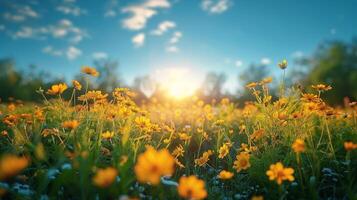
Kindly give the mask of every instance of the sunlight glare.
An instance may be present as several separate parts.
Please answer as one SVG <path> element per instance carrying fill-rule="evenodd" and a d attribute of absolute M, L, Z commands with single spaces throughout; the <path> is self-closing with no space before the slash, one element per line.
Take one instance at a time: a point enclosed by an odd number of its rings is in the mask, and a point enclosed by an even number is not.
<path fill-rule="evenodd" d="M 200 86 L 200 80 L 196 77 L 198 77 L 198 74 L 197 74 L 192 70 L 188 68 L 165 68 L 167 69 L 162 69 L 158 70 L 155 72 L 156 76 L 155 76 L 162 89 L 166 91 L 168 95 L 177 99 L 182 99 L 193 95 L 195 92 Z"/>

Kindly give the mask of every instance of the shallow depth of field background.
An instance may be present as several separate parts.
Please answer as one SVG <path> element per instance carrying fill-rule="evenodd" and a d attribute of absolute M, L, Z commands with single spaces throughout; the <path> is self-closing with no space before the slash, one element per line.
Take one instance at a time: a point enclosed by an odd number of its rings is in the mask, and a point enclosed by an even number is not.
<path fill-rule="evenodd" d="M 319 0 L 313 1 L 273 0 L 269 1 L 247 0 L 42 0 L 0 0 L 0 199 L 208 199 L 355 199 L 357 194 L 357 22 L 357 0 Z"/>

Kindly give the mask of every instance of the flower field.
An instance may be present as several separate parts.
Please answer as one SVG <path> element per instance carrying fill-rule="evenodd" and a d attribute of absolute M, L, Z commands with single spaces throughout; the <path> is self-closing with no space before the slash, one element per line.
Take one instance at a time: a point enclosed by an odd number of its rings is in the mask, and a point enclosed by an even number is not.
<path fill-rule="evenodd" d="M 88 82 L 101 75 L 93 68 L 85 66 L 82 70 L 87 85 L 74 81 L 71 86 L 64 83 L 59 83 L 48 88 L 38 90 L 44 101 L 41 105 L 20 102 L 4 103 L 0 104 L 0 196 L 5 199 L 206 199 L 357 199 L 357 103 L 353 102 L 337 108 L 328 106 L 323 99 L 323 94 L 333 90 L 333 86 L 320 84 L 311 86 L 311 93 L 297 87 L 287 88 L 282 80 L 278 99 L 273 99 L 269 87 L 273 80 L 268 78 L 246 85 L 246 90 L 250 90 L 256 101 L 238 105 L 226 98 L 210 102 L 205 102 L 193 96 L 183 100 L 160 102 L 153 98 L 139 104 L 134 101 L 135 93 L 125 88 L 116 88 L 111 94 L 88 89 Z M 288 64 L 284 61 L 278 65 L 284 70 Z M 63 97 L 65 93 L 71 94 L 69 99 Z"/>

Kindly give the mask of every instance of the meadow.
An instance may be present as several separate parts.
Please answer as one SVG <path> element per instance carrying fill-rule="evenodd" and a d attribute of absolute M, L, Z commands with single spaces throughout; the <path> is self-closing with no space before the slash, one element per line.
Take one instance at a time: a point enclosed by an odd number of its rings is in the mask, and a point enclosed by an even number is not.
<path fill-rule="evenodd" d="M 24 103 L 19 100 L 0 104 L 0 196 L 4 199 L 203 199 L 357 199 L 357 102 L 349 102 L 343 107 L 332 107 L 323 101 L 323 95 L 333 89 L 333 85 L 312 85 L 313 92 L 307 93 L 303 88 L 295 87 L 287 88 L 283 80 L 273 80 L 269 77 L 246 85 L 246 89 L 255 97 L 255 101 L 247 102 L 243 105 L 238 105 L 226 98 L 205 102 L 194 96 L 185 99 L 162 102 L 154 98 L 139 104 L 134 101 L 136 93 L 126 88 L 117 88 L 111 93 L 88 89 L 89 82 L 101 75 L 93 67 L 82 67 L 82 74 L 88 83 L 82 84 L 74 80 L 71 85 L 60 83 L 37 91 L 43 98 L 43 104 Z M 278 98 L 273 100 L 269 86 L 273 81 L 279 81 L 280 88 Z M 279 64 L 283 74 L 288 62 L 284 61 Z M 72 94 L 70 98 L 62 98 L 64 93 Z"/>

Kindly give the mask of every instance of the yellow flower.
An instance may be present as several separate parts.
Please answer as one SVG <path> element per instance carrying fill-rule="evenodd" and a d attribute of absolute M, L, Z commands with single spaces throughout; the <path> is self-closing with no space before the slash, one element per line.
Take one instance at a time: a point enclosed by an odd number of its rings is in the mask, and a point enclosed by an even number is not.
<path fill-rule="evenodd" d="M 81 70 L 83 74 L 84 73 L 95 77 L 99 76 L 99 72 L 94 68 L 87 66 L 83 66 Z"/>
<path fill-rule="evenodd" d="M 174 168 L 175 162 L 173 157 L 172 157 L 167 149 L 163 149 L 158 151 L 156 150 L 152 147 L 148 147 L 146 151 L 140 155 L 139 156 L 136 164 L 134 170 L 137 178 L 139 182 L 145 183 L 148 182 L 154 185 L 157 185 L 160 181 L 161 176 L 170 176 L 174 172 Z"/>
<path fill-rule="evenodd" d="M 74 88 L 79 91 L 82 89 L 82 85 L 76 80 L 73 80 L 72 83 Z"/>
<path fill-rule="evenodd" d="M 225 179 L 223 180 L 230 179 L 232 178 L 234 174 L 231 172 L 224 170 L 223 170 L 219 173 L 218 178 L 221 179 Z"/>
<path fill-rule="evenodd" d="M 283 70 L 287 68 L 288 64 L 287 60 L 285 58 L 282 62 L 278 63 L 278 65 L 282 70 L 283 68 Z"/>
<path fill-rule="evenodd" d="M 186 177 L 184 176 L 180 178 L 178 188 L 178 192 L 180 196 L 181 197 L 187 199 L 193 199 L 197 200 L 206 198 L 207 194 L 207 192 L 205 188 L 205 183 L 204 181 L 199 179 L 195 176 L 191 175 L 193 176 Z"/>
<path fill-rule="evenodd" d="M 259 84 L 255 82 L 252 82 L 246 85 L 247 88 L 255 88 L 258 84 L 259 86 Z"/>
<path fill-rule="evenodd" d="M 178 145 L 172 153 L 173 156 L 176 157 L 183 156 L 185 151 L 184 152 L 184 147 L 183 149 L 182 145 L 179 145 L 179 147 Z"/>
<path fill-rule="evenodd" d="M 278 162 L 275 164 L 270 165 L 270 169 L 266 172 L 266 175 L 269 176 L 269 180 L 273 181 L 274 179 L 280 186 L 284 180 L 293 181 L 294 181 L 294 175 L 293 177 L 294 169 L 292 168 L 284 168 L 283 164 L 280 162 Z"/>
<path fill-rule="evenodd" d="M 241 170 L 245 170 L 249 168 L 251 166 L 250 163 L 250 156 L 249 154 L 245 152 L 242 152 L 236 156 L 236 161 L 234 161 L 234 166 L 232 167 L 238 171 L 236 172 L 240 172 Z"/>
<path fill-rule="evenodd" d="M 109 94 L 102 94 L 102 91 L 98 91 L 92 90 L 94 91 L 88 91 L 86 94 L 82 95 L 79 97 L 77 98 L 81 101 L 92 100 L 101 100 L 105 99 L 108 95 Z"/>
<path fill-rule="evenodd" d="M 79 122 L 76 120 L 69 120 L 71 121 L 66 121 L 62 123 L 62 126 L 63 128 L 72 129 L 72 130 L 77 128 L 79 126 Z"/>
<path fill-rule="evenodd" d="M 295 153 L 300 153 L 305 151 L 305 144 L 304 140 L 300 139 L 296 139 L 294 143 L 292 145 L 292 149 L 293 149 Z"/>
<path fill-rule="evenodd" d="M 356 144 L 352 142 L 344 142 L 344 147 L 346 151 L 353 151 L 351 150 L 357 149 L 357 144 Z"/>
<path fill-rule="evenodd" d="M 59 83 L 61 84 L 52 85 L 50 89 L 48 89 L 47 94 L 53 95 L 57 95 L 61 94 L 68 88 L 66 84 L 64 83 Z"/>
<path fill-rule="evenodd" d="M 260 83 L 262 84 L 266 84 L 271 83 L 273 79 L 271 78 L 273 77 L 267 77 L 263 79 L 262 79 Z"/>
<path fill-rule="evenodd" d="M 112 167 L 107 167 L 109 168 L 102 169 L 98 169 L 95 175 L 92 180 L 94 185 L 99 186 L 97 187 L 105 188 L 109 186 L 114 182 L 116 178 L 118 173 L 116 169 Z"/>
<path fill-rule="evenodd" d="M 114 132 L 106 131 L 102 133 L 101 136 L 103 139 L 110 139 L 114 136 Z"/>
<path fill-rule="evenodd" d="M 191 139 L 191 135 L 190 137 L 187 133 L 178 133 L 180 140 L 187 141 L 189 141 Z"/>
<path fill-rule="evenodd" d="M 230 148 L 229 144 L 224 144 L 222 145 L 224 146 L 220 147 L 219 152 L 219 156 L 217 156 L 221 159 L 223 159 L 229 152 L 229 148 Z"/>
<path fill-rule="evenodd" d="M 321 91 L 327 91 L 332 89 L 333 88 L 329 85 L 319 84 L 315 85 L 312 85 L 311 87 L 316 90 Z"/>
<path fill-rule="evenodd" d="M 255 195 L 251 197 L 251 200 L 264 200 L 264 197 L 260 195 L 258 196 Z"/>
<path fill-rule="evenodd" d="M 209 157 L 214 153 L 210 150 L 209 150 L 205 152 L 204 152 L 202 156 L 202 157 L 199 158 L 194 161 L 196 166 L 199 165 L 197 166 L 202 166 L 206 164 L 209 160 Z"/>
<path fill-rule="evenodd" d="M 0 161 L 0 180 L 3 180 L 10 177 L 14 176 L 20 172 L 28 166 L 30 161 L 29 160 L 27 157 L 20 157 L 13 155 L 3 155 Z"/>
<path fill-rule="evenodd" d="M 16 108 L 15 104 L 12 103 L 8 105 L 7 108 L 9 112 L 11 112 L 15 110 Z"/>

